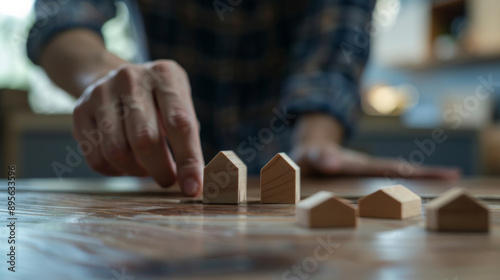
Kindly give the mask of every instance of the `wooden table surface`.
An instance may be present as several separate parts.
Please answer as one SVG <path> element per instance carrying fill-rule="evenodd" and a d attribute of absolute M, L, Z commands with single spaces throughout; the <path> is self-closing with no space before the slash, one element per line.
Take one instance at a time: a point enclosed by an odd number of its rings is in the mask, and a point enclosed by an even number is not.
<path fill-rule="evenodd" d="M 413 218 L 405 221 L 361 218 L 356 229 L 306 229 L 294 225 L 295 206 L 291 205 L 261 205 L 258 201 L 258 179 L 249 179 L 249 203 L 240 205 L 203 205 L 196 199 L 182 198 L 178 188 L 163 190 L 150 181 L 122 178 L 95 180 L 17 180 L 16 208 L 17 226 L 16 230 L 17 260 L 15 274 L 7 270 L 7 192 L 0 193 L 0 279 L 114 279 L 118 280 L 167 279 L 426 279 L 442 280 L 447 279 L 500 279 L 500 179 L 477 178 L 452 183 L 436 181 L 404 181 L 405 186 L 423 197 L 424 202 L 456 185 L 468 188 L 472 194 L 484 200 L 492 210 L 492 226 L 489 233 L 443 233 L 426 231 L 423 218 Z M 384 179 L 353 179 L 311 179 L 302 181 L 302 196 L 305 197 L 321 189 L 333 191 L 353 201 L 391 183 Z M 7 181 L 0 181 L 3 186 L 7 186 Z"/>

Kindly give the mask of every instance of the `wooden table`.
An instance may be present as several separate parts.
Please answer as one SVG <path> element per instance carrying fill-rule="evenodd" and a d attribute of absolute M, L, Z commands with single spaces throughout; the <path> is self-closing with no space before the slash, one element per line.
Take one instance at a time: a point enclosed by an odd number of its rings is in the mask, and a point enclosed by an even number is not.
<path fill-rule="evenodd" d="M 357 229 L 306 229 L 294 225 L 295 206 L 291 205 L 261 205 L 258 201 L 258 182 L 255 177 L 249 180 L 249 203 L 241 205 L 202 205 L 198 199 L 181 198 L 178 188 L 162 190 L 149 181 L 122 178 L 99 180 L 17 180 L 16 273 L 7 271 L 6 257 L 7 241 L 7 195 L 4 190 L 0 195 L 0 270 L 0 279 L 114 279 L 118 280 L 167 279 L 281 279 L 461 279 L 500 279 L 500 179 L 474 179 L 451 183 L 435 181 L 404 181 L 405 185 L 423 197 L 425 201 L 456 185 L 464 186 L 487 203 L 492 210 L 492 225 L 490 233 L 445 233 L 425 231 L 423 217 L 400 221 L 361 218 Z M 368 179 L 330 179 L 302 180 L 302 197 L 307 196 L 321 189 L 331 190 L 353 200 L 391 183 L 383 179 Z M 0 181 L 0 185 L 7 186 L 6 181 Z"/>

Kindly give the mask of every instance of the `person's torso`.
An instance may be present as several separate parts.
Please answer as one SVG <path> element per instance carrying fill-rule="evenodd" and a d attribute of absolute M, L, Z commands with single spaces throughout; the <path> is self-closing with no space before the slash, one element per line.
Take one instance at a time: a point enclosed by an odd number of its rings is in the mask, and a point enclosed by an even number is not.
<path fill-rule="evenodd" d="M 286 71 L 288 56 L 292 46 L 294 25 L 300 15 L 304 0 L 294 1 L 217 1 L 183 0 L 166 1 L 154 0 L 139 1 L 145 27 L 149 52 L 151 59 L 173 59 L 186 69 L 189 76 L 197 115 L 201 124 L 201 131 L 205 154 L 207 161 L 221 149 L 234 149 L 249 164 L 258 166 L 278 152 L 285 149 L 284 132 L 274 135 L 272 141 L 259 142 L 259 133 L 269 127 L 269 122 L 276 113 L 281 91 L 280 84 Z M 249 156 L 245 159 L 240 153 L 246 149 L 254 149 L 257 157 Z M 257 137 L 257 142 L 253 143 L 253 137 Z"/>

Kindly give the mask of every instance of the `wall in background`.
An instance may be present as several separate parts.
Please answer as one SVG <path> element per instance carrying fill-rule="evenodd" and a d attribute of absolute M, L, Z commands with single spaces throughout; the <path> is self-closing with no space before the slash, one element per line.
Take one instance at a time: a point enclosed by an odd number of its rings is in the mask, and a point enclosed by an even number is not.
<path fill-rule="evenodd" d="M 447 61 L 429 57 L 429 52 L 434 46 L 429 43 L 431 28 L 432 1 L 405 0 L 407 1 L 385 0 L 379 3 L 399 2 L 396 19 L 390 21 L 383 19 L 378 22 L 374 18 L 374 25 L 378 27 L 372 38 L 372 55 L 363 78 L 363 86 L 365 90 L 377 84 L 397 85 L 408 84 L 415 88 L 418 95 L 418 104 L 403 114 L 402 119 L 405 124 L 411 127 L 430 127 L 443 125 L 443 112 L 456 104 L 460 105 L 468 96 L 474 95 L 477 86 L 481 84 L 479 77 L 487 79 L 491 74 L 491 80 L 498 81 L 494 86 L 494 91 L 491 98 L 474 111 L 474 115 L 469 123 L 464 122 L 465 128 L 482 126 L 488 123 L 472 119 L 482 114 L 488 114 L 492 111 L 498 111 L 498 97 L 500 86 L 500 47 L 498 53 L 481 58 L 455 58 Z M 389 14 L 394 13 L 394 9 L 387 3 L 382 10 Z M 470 1 L 463 1 L 466 7 L 472 3 L 477 3 Z M 442 1 L 440 2 L 458 3 L 462 1 Z M 482 3 L 490 0 L 481 0 Z M 471 33 L 477 33 L 474 29 Z M 491 32 L 495 32 L 493 28 Z"/>

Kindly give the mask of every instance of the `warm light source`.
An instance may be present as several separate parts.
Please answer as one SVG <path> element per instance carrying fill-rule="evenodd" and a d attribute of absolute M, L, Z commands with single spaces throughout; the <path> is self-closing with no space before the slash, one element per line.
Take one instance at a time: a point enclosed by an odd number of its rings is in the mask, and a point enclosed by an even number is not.
<path fill-rule="evenodd" d="M 378 113 L 382 115 L 387 115 L 393 112 L 397 108 L 398 102 L 398 98 L 395 90 L 393 87 L 385 86 L 379 86 L 370 91 L 369 91 L 366 97 L 368 102 L 372 107 Z"/>
<path fill-rule="evenodd" d="M 380 85 L 375 85 L 367 91 L 363 99 L 362 105 L 365 112 L 370 115 L 379 115 L 390 116 L 399 115 L 406 109 L 415 105 L 418 101 L 418 95 L 415 88 L 409 85 L 394 86 Z"/>

